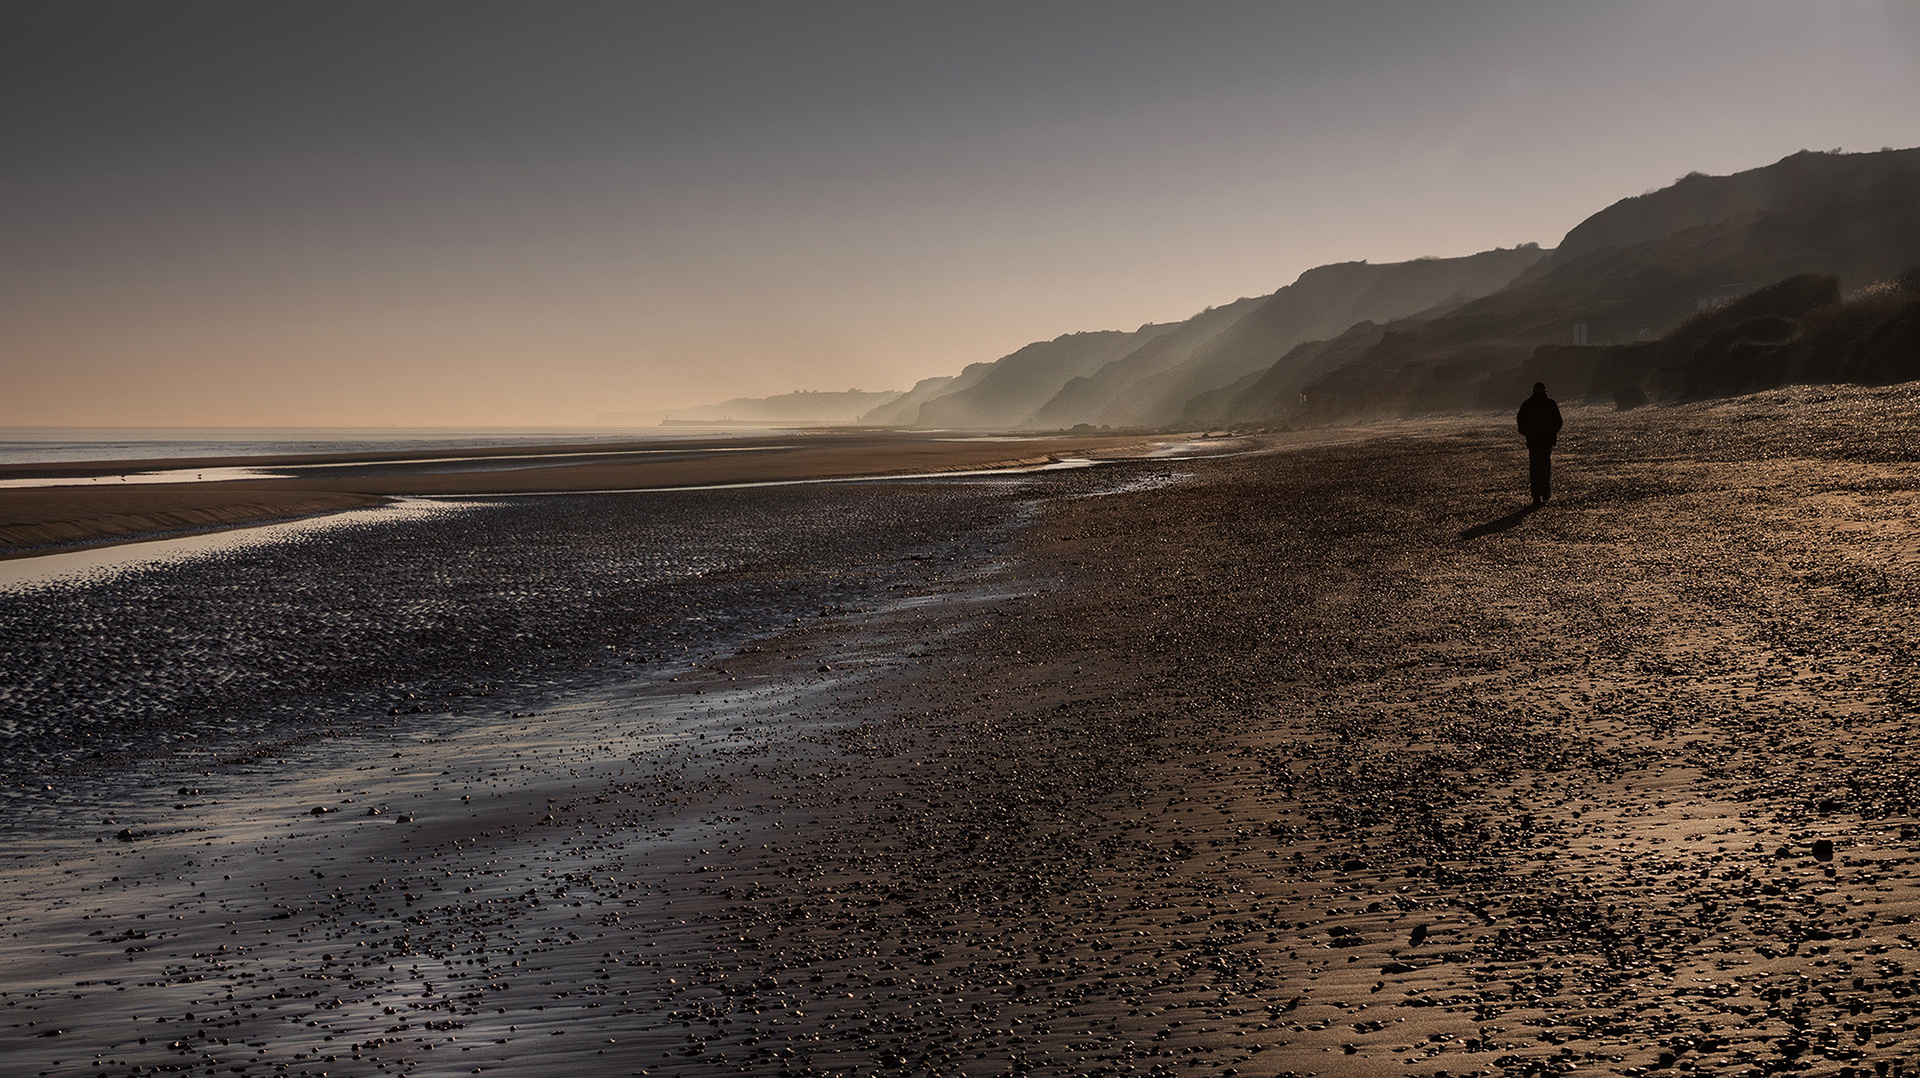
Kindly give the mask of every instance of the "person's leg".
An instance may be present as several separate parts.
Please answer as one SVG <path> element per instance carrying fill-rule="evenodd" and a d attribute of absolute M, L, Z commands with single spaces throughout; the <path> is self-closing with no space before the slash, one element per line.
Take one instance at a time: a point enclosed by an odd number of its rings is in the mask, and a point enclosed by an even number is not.
<path fill-rule="evenodd" d="M 1549 467 L 1547 450 L 1531 447 L 1529 451 L 1530 465 L 1530 490 L 1533 500 L 1536 505 L 1545 501 L 1548 495 Z"/>

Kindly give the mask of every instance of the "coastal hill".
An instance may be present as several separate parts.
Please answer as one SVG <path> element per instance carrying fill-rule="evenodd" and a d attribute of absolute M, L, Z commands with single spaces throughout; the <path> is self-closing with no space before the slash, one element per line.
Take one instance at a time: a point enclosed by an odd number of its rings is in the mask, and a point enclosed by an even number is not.
<path fill-rule="evenodd" d="M 1308 270 L 1294 284 L 1282 289 L 1215 338 L 1183 365 L 1133 384 L 1108 408 L 1105 421 L 1120 424 L 1156 426 L 1182 423 L 1191 398 L 1260 372 L 1271 370 L 1303 342 L 1336 334 L 1351 326 L 1449 310 L 1499 290 L 1545 256 L 1536 244 L 1510 249 L 1495 249 L 1459 258 L 1425 258 L 1392 264 L 1345 263 Z"/>
<path fill-rule="evenodd" d="M 1744 215 L 1772 212 L 1837 196 L 1852 198 L 1889 188 L 1910 190 L 1914 175 L 1920 171 L 1920 148 L 1857 154 L 1798 152 L 1774 164 L 1720 177 L 1691 172 L 1668 187 L 1619 201 L 1581 222 L 1568 233 L 1542 270 L 1549 270 L 1594 251 L 1631 246 Z"/>
<path fill-rule="evenodd" d="M 1356 262 L 1317 267 L 1273 294 L 1211 308 L 1182 323 L 1125 333 L 1070 334 L 967 369 L 947 383 L 916 386 L 915 400 L 869 412 L 863 421 L 901 425 L 1023 428 L 1326 423 L 1367 416 L 1509 406 L 1534 380 L 1548 381 L 1563 398 L 1603 401 L 1640 393 L 1669 398 L 1780 379 L 1920 377 L 1920 358 L 1904 365 L 1896 345 L 1917 315 L 1907 306 L 1920 256 L 1920 148 L 1856 154 L 1803 151 L 1766 166 L 1720 177 L 1691 173 L 1665 188 L 1621 200 L 1583 220 L 1550 252 L 1531 245 L 1456 258 L 1374 265 Z M 1773 316 L 1794 321 L 1755 326 L 1773 374 L 1729 370 L 1758 352 L 1718 343 L 1714 371 L 1688 373 L 1688 343 L 1632 358 L 1631 347 L 1661 341 L 1699 313 L 1808 273 L 1832 281 L 1832 301 L 1807 307 L 1805 287 L 1774 294 L 1793 299 Z M 1879 344 L 1827 362 L 1807 357 L 1808 341 L 1875 337 Z M 1879 289 L 1868 306 L 1838 302 L 1871 287 Z M 1792 357 L 1777 349 L 1800 340 Z"/>
<path fill-rule="evenodd" d="M 760 398 L 734 398 L 715 404 L 666 411 L 601 413 L 597 420 L 603 424 L 639 425 L 661 423 L 737 423 L 746 425 L 787 423 L 834 425 L 850 424 L 863 414 L 904 397 L 900 390 L 871 392 L 851 389 L 841 392 L 800 391 Z"/>
<path fill-rule="evenodd" d="M 1881 282 L 1892 282 L 1920 263 L 1920 149 L 1865 154 L 1796 154 L 1772 165 L 1727 177 L 1688 176 L 1662 191 L 1617 203 L 1573 229 L 1565 245 L 1508 288 L 1435 317 L 1406 319 L 1380 328 L 1355 327 L 1327 347 L 1342 354 L 1342 362 L 1291 395 L 1248 386 L 1212 419 L 1326 423 L 1359 416 L 1509 406 L 1534 381 L 1547 381 L 1563 397 L 1603 400 L 1634 389 L 1657 398 L 1685 395 L 1684 359 L 1665 352 L 1665 373 L 1643 384 L 1623 377 L 1616 362 L 1602 383 L 1593 382 L 1608 348 L 1661 339 L 1701 312 L 1761 290 L 1764 286 L 1809 274 L 1831 279 L 1829 304 Z M 1787 290 L 1794 300 L 1776 314 L 1793 320 L 1813 314 L 1803 291 Z M 1711 221 L 1717 197 L 1723 193 L 1730 211 Z M 1643 234 L 1672 225 L 1675 231 L 1642 240 Z"/>
<path fill-rule="evenodd" d="M 1170 324 L 1147 324 L 1132 332 L 1104 331 L 1068 334 L 1049 341 L 1030 344 L 976 371 L 972 366 L 946 391 L 923 403 L 909 425 L 935 428 L 1025 426 L 1027 417 L 1041 404 L 1055 395 L 1071 379 L 1087 375 L 1138 349 L 1175 328 Z"/>
<path fill-rule="evenodd" d="M 1076 425 L 1159 426 L 1180 422 L 1188 398 L 1267 367 L 1302 341 L 1334 334 L 1361 320 L 1393 318 L 1445 308 L 1500 289 L 1545 255 L 1536 245 L 1457 258 L 1428 258 L 1392 264 L 1343 263 L 1313 268 L 1274 293 L 1207 309 L 1180 324 L 1143 326 L 1133 333 L 1080 333 L 1029 345 L 995 362 L 971 365 L 913 410 L 890 404 L 863 417 L 863 422 L 928 427 L 1064 428 Z"/>
<path fill-rule="evenodd" d="M 1122 357 L 1113 360 L 1089 374 L 1070 378 L 1027 419 L 1035 426 L 1064 428 L 1083 423 L 1094 425 L 1116 423 L 1129 426 L 1131 419 L 1114 419 L 1114 400 L 1132 386 L 1185 364 L 1216 337 L 1255 309 L 1269 297 L 1242 298 L 1221 307 L 1210 307 Z"/>
<path fill-rule="evenodd" d="M 750 422 L 790 422 L 843 423 L 903 395 L 898 391 L 867 392 L 855 389 L 842 392 L 801 391 L 761 398 L 736 398 L 713 405 L 673 413 L 669 418 L 688 420 L 730 420 Z"/>
<path fill-rule="evenodd" d="M 1920 148 L 1855 154 L 1801 151 L 1772 164 L 1722 177 L 1691 173 L 1663 188 L 1618 201 L 1580 222 L 1550 251 L 1531 243 L 1464 256 L 1381 264 L 1350 262 L 1315 267 L 1276 292 L 1210 307 L 1183 322 L 1066 334 L 916 385 L 908 393 L 803 393 L 728 402 L 672 414 L 675 420 L 842 423 L 911 428 L 1063 429 L 1080 426 L 1164 429 L 1216 425 L 1296 425 L 1513 405 L 1538 380 L 1563 399 L 1600 402 L 1679 398 L 1806 380 L 1888 381 L 1920 378 L 1920 352 L 1907 345 L 1920 321 Z"/>
<path fill-rule="evenodd" d="M 964 371 L 962 376 L 941 376 L 919 380 L 909 391 L 894 400 L 871 410 L 858 418 L 860 423 L 881 426 L 907 426 L 916 415 L 921 404 L 937 395 L 966 375 Z M 984 371 L 989 364 L 970 364 L 966 371 Z"/>

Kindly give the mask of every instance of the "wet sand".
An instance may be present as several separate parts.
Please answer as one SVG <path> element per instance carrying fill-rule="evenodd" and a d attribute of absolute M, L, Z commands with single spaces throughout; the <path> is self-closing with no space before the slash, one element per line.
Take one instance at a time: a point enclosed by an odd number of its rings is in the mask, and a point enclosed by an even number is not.
<path fill-rule="evenodd" d="M 1035 466 L 1068 457 L 1107 459 L 1148 453 L 1166 442 L 1133 436 L 972 437 L 877 431 L 791 432 L 750 437 L 564 446 L 402 452 L 28 464 L 0 467 L 0 480 L 58 482 L 70 485 L 0 487 L 0 557 L 19 557 L 90 544 L 133 541 L 228 527 L 238 527 L 375 505 L 392 496 L 464 496 L 688 487 Z M 285 477 L 133 484 L 119 478 L 130 473 L 216 473 L 233 469 L 286 472 Z"/>
<path fill-rule="evenodd" d="M 0 1055 L 22 1074 L 1238 1074 L 1912 1074 L 1920 828 L 1912 715 L 1920 434 L 1913 388 L 1796 390 L 1713 404 L 1612 413 L 1570 408 L 1550 506 L 1524 512 L 1525 455 L 1502 415 L 1383 427 L 1370 440 L 1222 460 L 1115 464 L 1104 489 L 1056 490 L 1003 570 L 768 637 L 640 695 L 570 698 L 482 739 L 458 725 L 402 743 L 341 739 L 320 756 L 267 758 L 161 792 L 141 825 L 18 841 L 0 883 Z"/>
<path fill-rule="evenodd" d="M 258 483 L 160 484 L 135 487 L 55 487 L 0 490 L 0 558 L 19 557 L 79 547 L 153 539 L 228 528 L 250 526 L 380 505 L 387 500 L 377 495 L 295 489 Z"/>

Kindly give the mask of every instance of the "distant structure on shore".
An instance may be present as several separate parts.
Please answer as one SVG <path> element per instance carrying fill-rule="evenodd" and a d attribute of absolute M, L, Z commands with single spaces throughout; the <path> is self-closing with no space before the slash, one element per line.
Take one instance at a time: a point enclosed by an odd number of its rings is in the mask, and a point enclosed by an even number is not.
<path fill-rule="evenodd" d="M 850 389 L 843 392 L 801 391 L 762 398 L 735 398 L 715 404 L 667 411 L 600 413 L 596 422 L 606 425 L 638 426 L 642 425 L 695 426 L 847 425 L 858 422 L 861 416 L 904 396 L 902 391 L 865 391 Z"/>

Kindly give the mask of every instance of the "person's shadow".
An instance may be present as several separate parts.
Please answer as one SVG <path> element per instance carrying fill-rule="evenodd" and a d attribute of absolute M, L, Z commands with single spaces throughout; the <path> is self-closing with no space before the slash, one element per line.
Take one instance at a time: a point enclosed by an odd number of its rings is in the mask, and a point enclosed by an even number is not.
<path fill-rule="evenodd" d="M 1518 525 L 1537 509 L 1538 505 L 1528 505 L 1500 518 L 1465 529 L 1458 536 L 1457 542 L 1467 542 L 1487 535 L 1506 531 Z"/>

